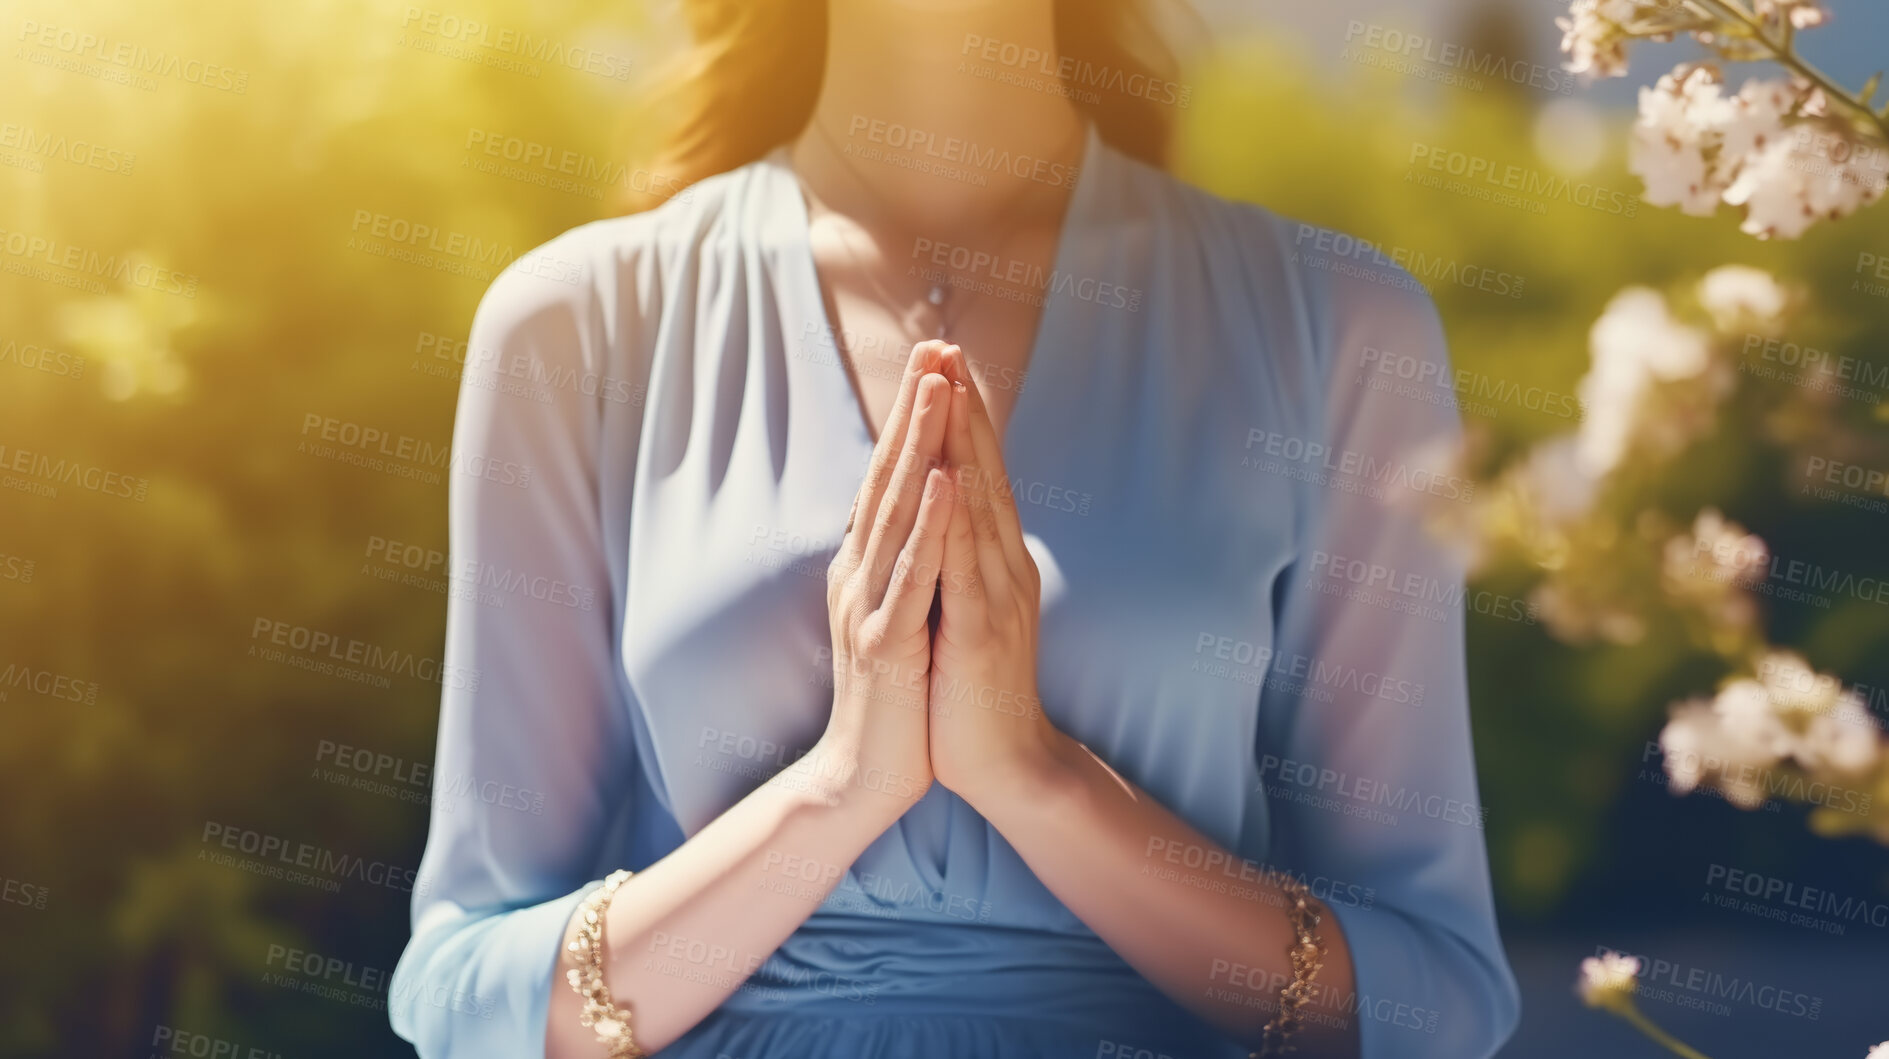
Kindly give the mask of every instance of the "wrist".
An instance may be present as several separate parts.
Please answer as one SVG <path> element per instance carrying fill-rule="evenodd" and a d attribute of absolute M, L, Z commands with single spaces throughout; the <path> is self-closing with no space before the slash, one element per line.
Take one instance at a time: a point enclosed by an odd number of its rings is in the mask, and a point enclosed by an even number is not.
<path fill-rule="evenodd" d="M 1083 751 L 1077 743 L 1046 720 L 1033 728 L 1030 737 L 1009 745 L 1002 754 L 987 759 L 975 775 L 968 778 L 953 790 L 981 815 L 995 823 L 997 818 L 1013 811 L 1055 812 L 1082 782 L 1077 755 Z"/>
<path fill-rule="evenodd" d="M 851 735 L 829 728 L 808 752 L 777 775 L 775 782 L 811 805 L 880 820 L 887 827 L 927 793 L 932 781 L 928 768 L 916 770 L 869 753 L 862 742 Z"/>

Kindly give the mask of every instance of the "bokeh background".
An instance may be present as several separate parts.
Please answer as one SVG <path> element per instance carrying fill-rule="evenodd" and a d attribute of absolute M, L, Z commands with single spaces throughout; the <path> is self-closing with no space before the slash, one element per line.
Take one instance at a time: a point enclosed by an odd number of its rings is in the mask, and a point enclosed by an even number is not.
<path fill-rule="evenodd" d="M 412 1055 L 386 1027 L 383 991 L 407 935 L 407 892 L 423 846 L 444 621 L 445 476 L 382 474 L 311 450 L 311 425 L 339 420 L 444 451 L 467 329 L 476 300 L 502 265 L 563 229 L 612 212 L 659 177 L 636 166 L 663 106 L 648 77 L 677 49 L 674 4 L 454 0 L 449 8 L 374 0 L 282 4 L 5 1 L 0 13 L 0 451 L 0 805 L 0 1057 L 157 1055 L 185 1033 L 285 1057 Z M 1714 265 L 1748 262 L 1802 285 L 1809 300 L 1792 341 L 1889 366 L 1889 297 L 1859 280 L 1859 261 L 1889 253 L 1889 205 L 1788 241 L 1754 241 L 1729 214 L 1707 221 L 1648 206 L 1609 212 L 1550 196 L 1516 208 L 1423 186 L 1417 149 L 1461 152 L 1638 196 L 1622 156 L 1633 90 L 1672 63 L 1648 62 L 1625 82 L 1562 88 L 1552 2 L 1394 5 L 1340 0 L 1322 6 L 1208 2 L 1190 52 L 1175 169 L 1208 189 L 1375 241 L 1521 278 L 1514 296 L 1433 283 L 1460 369 L 1567 394 L 1588 369 L 1588 327 L 1623 285 L 1684 285 Z M 1641 1006 L 1712 1056 L 1856 1056 L 1888 1036 L 1889 926 L 1851 921 L 1842 935 L 1773 922 L 1704 901 L 1713 865 L 1889 902 L 1889 853 L 1867 837 L 1825 838 L 1789 803 L 1745 812 L 1713 797 L 1673 797 L 1651 750 L 1672 701 L 1710 688 L 1722 666 L 1676 625 L 1653 624 L 1633 643 L 1567 643 L 1538 624 L 1471 615 L 1472 703 L 1488 838 L 1507 942 L 1527 995 L 1513 1056 L 1656 1055 L 1655 1048 L 1574 998 L 1575 963 L 1606 946 L 1816 999 L 1814 1009 L 1741 1000 L 1694 1006 L 1681 988 Z M 1682 525 L 1711 503 L 1789 554 L 1861 577 L 1889 576 L 1889 514 L 1803 495 L 1794 462 L 1834 419 L 1885 468 L 1880 391 L 1781 417 L 1775 398 L 1733 399 L 1716 427 L 1644 490 L 1643 504 Z M 1889 686 L 1889 608 L 1840 593 L 1823 603 L 1768 601 L 1765 633 L 1850 683 Z M 1870 0 L 1850 0 L 1813 54 L 1851 85 L 1889 58 L 1889 15 Z M 1529 65 L 1533 86 L 1426 61 L 1391 70 L 1372 29 L 1414 31 Z M 392 661 L 360 680 L 306 668 L 268 643 L 284 627 L 358 640 Z M 1486 462 L 1570 428 L 1567 417 L 1501 402 L 1468 417 Z M 217 857 L 224 833 L 279 843 L 325 867 L 302 878 L 261 876 Z M 453 251 L 414 261 L 385 235 L 391 222 L 430 226 Z M 319 983 L 282 976 L 284 950 L 322 953 L 347 969 Z M 486 42 L 502 31 L 555 43 L 575 64 L 539 60 Z M 575 161 L 564 176 L 504 159 L 526 149 Z M 1529 574 L 1495 567 L 1483 586 L 1525 597 Z"/>

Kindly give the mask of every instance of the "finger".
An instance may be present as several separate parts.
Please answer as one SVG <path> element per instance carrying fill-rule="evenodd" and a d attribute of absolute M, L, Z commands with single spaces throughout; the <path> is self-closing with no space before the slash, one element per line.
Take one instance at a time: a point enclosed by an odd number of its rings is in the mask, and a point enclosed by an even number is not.
<path fill-rule="evenodd" d="M 926 475 L 922 497 L 910 535 L 906 539 L 881 609 L 887 612 L 889 628 L 902 632 L 922 627 L 927 623 L 947 544 L 947 535 L 956 507 L 948 476 L 942 468 L 933 468 Z"/>
<path fill-rule="evenodd" d="M 840 550 L 850 565 L 858 562 L 864 550 L 866 535 L 864 528 L 872 526 L 906 437 L 919 382 L 928 373 L 937 370 L 945 343 L 934 340 L 916 344 L 909 357 L 895 402 L 875 444 L 865 477 L 855 499 Z"/>
<path fill-rule="evenodd" d="M 921 493 L 927 474 L 939 461 L 951 389 L 943 376 L 932 372 L 920 378 L 911 426 L 872 524 L 863 557 L 870 600 L 881 601 L 891 575 L 892 563 L 910 535 L 922 497 Z"/>
<path fill-rule="evenodd" d="M 1020 578 L 1029 558 L 1002 454 L 1002 449 L 980 390 L 973 378 L 967 385 L 970 399 L 970 429 L 980 465 L 986 469 L 986 480 L 999 536 L 1009 572 Z M 961 349 L 957 356 L 962 359 Z"/>
<path fill-rule="evenodd" d="M 942 557 L 943 605 L 954 627 L 960 617 L 974 626 L 987 621 L 987 602 L 982 577 L 977 545 L 972 526 L 973 513 L 970 506 L 961 500 L 954 505 L 946 532 Z"/>
<path fill-rule="evenodd" d="M 955 382 L 947 425 L 944 457 L 953 465 L 953 480 L 959 491 L 959 505 L 967 510 L 967 523 L 982 580 L 983 592 L 999 601 L 1008 600 L 1011 587 L 1007 557 L 1003 549 L 992 497 L 989 471 L 979 460 L 971 432 L 969 386 L 962 382 Z"/>

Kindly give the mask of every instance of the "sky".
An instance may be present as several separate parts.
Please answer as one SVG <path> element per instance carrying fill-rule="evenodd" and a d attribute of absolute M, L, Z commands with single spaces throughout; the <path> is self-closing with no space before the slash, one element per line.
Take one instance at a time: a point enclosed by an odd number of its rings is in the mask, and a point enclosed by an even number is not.
<path fill-rule="evenodd" d="M 1442 40 L 1464 40 L 1463 27 L 1478 11 L 1492 5 L 1474 0 L 1331 0 L 1319 3 L 1258 2 L 1254 0 L 1193 0 L 1193 6 L 1215 31 L 1250 28 L 1296 36 L 1304 45 L 1303 53 L 1337 66 L 1349 22 L 1356 20 L 1432 35 Z M 1834 18 L 1825 26 L 1799 34 L 1798 43 L 1804 56 L 1843 85 L 1858 89 L 1872 73 L 1889 65 L 1889 4 L 1881 0 L 1826 0 Z M 1638 85 L 1648 84 L 1677 63 L 1703 54 L 1695 42 L 1679 41 L 1638 46 L 1629 76 L 1593 85 L 1590 97 L 1595 101 L 1632 107 Z M 1535 27 L 1536 60 L 1558 62 L 1559 31 L 1553 22 L 1568 6 L 1555 0 L 1504 0 L 1532 17 L 1526 21 Z M 1753 76 L 1775 76 L 1775 67 L 1752 68 Z M 1727 76 L 1734 85 L 1742 79 L 1734 69 Z"/>

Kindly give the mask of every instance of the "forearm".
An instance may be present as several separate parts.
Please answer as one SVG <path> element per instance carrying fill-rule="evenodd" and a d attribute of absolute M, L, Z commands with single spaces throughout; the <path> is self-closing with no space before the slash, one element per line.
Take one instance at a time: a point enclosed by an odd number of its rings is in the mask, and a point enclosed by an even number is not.
<path fill-rule="evenodd" d="M 859 855 L 910 806 L 912 792 L 903 786 L 864 782 L 853 754 L 825 742 L 756 789 L 664 858 L 621 885 L 610 905 L 604 928 L 606 981 L 618 1006 L 630 1009 L 638 1046 L 650 1053 L 673 1042 L 717 1008 L 825 899 Z M 604 1054 L 593 1032 L 579 1024 L 582 1001 L 564 980 L 573 963 L 568 947 L 561 950 L 553 983 L 546 1035 L 546 1059 L 586 1059 Z M 575 934 L 575 920 L 565 934 L 566 945 Z"/>
<path fill-rule="evenodd" d="M 1285 896 L 1273 872 L 1249 867 L 1127 781 L 1075 740 L 1056 732 L 1043 756 L 1009 770 L 966 798 L 1008 840 L 1047 888 L 1146 978 L 1177 1001 L 1257 1048 L 1261 1026 L 1276 1013 L 1280 988 L 1293 977 L 1288 954 L 1294 942 Z M 1302 1055 L 1356 1056 L 1357 1029 L 1343 1003 L 1355 992 L 1350 954 L 1335 916 L 1313 901 L 1322 918 L 1316 934 L 1323 949 L 1322 966 L 1297 1039 Z M 1210 873 L 1187 865 L 1226 865 Z M 1218 878 L 1228 885 L 1202 885 Z"/>

